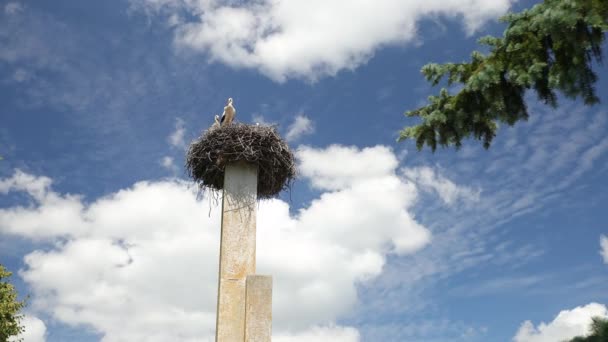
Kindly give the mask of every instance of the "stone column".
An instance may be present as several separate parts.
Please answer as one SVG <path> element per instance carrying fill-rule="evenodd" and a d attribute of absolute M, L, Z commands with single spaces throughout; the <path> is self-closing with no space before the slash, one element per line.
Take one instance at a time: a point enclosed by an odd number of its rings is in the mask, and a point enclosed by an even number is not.
<path fill-rule="evenodd" d="M 255 258 L 256 254 L 255 243 L 256 232 L 257 184 L 258 169 L 255 165 L 244 163 L 235 163 L 226 166 L 225 173 L 222 208 L 219 278 L 216 330 L 216 342 L 244 342 L 245 331 L 246 301 L 246 276 L 255 274 Z"/>
<path fill-rule="evenodd" d="M 271 342 L 272 320 L 272 276 L 251 275 L 246 278 L 246 301 L 245 342 Z"/>

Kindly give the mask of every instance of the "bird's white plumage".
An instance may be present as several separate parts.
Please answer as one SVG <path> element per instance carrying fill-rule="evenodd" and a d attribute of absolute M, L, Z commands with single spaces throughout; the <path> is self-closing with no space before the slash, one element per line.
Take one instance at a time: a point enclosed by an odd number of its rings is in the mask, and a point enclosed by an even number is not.
<path fill-rule="evenodd" d="M 214 123 L 212 124 L 211 129 L 215 129 L 220 127 L 220 119 L 218 115 L 215 115 L 214 119 Z"/>
<path fill-rule="evenodd" d="M 236 111 L 233 105 L 233 99 L 229 97 L 227 104 L 224 108 L 224 111 L 221 118 L 221 125 L 228 125 L 232 123 L 234 119 Z"/>

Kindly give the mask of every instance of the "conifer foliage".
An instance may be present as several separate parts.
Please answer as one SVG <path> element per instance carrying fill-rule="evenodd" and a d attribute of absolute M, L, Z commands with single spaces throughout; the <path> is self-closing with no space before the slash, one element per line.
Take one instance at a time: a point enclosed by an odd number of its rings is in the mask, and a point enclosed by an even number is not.
<path fill-rule="evenodd" d="M 608 320 L 600 317 L 595 317 L 592 321 L 590 329 L 590 334 L 585 337 L 576 337 L 568 342 L 608 342 Z"/>
<path fill-rule="evenodd" d="M 15 337 L 24 331 L 21 323 L 22 316 L 19 311 L 24 307 L 25 303 L 17 300 L 17 294 L 13 285 L 8 282 L 8 278 L 11 276 L 11 272 L 8 272 L 0 263 L 0 342 L 8 342 L 10 337 Z M 19 341 L 14 339 L 13 339 L 10 341 Z"/>
<path fill-rule="evenodd" d="M 526 120 L 529 115 L 524 97 L 527 90 L 533 90 L 543 103 L 557 107 L 557 90 L 570 99 L 581 98 L 587 106 L 599 102 L 594 86 L 598 77 L 592 68 L 594 63 L 602 61 L 602 46 L 608 26 L 608 0 L 547 0 L 527 10 L 502 16 L 501 21 L 508 23 L 502 38 L 488 36 L 480 39 L 479 43 L 489 47 L 489 53 L 473 52 L 469 62 L 425 65 L 421 71 L 433 86 L 445 80 L 448 86 L 458 85 L 461 90 L 451 95 L 446 88 L 442 88 L 438 96 L 430 96 L 428 105 L 406 113 L 407 116 L 419 116 L 423 121 L 415 126 L 403 128 L 398 140 L 415 139 L 418 150 L 428 145 L 434 152 L 438 145 L 460 147 L 463 139 L 471 137 L 482 141 L 485 148 L 489 147 L 495 136 L 499 122 L 512 125 L 521 120 Z"/>

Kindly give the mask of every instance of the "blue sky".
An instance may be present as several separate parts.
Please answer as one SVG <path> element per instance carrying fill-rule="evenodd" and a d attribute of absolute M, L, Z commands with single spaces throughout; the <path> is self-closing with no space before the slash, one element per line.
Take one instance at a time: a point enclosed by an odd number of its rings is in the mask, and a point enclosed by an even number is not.
<path fill-rule="evenodd" d="M 0 262 L 14 272 L 13 280 L 21 294 L 29 294 L 25 341 L 210 341 L 214 334 L 219 208 L 206 197 L 198 199 L 182 168 L 186 146 L 214 121 L 229 96 L 234 98 L 239 122 L 276 124 L 299 158 L 299 177 L 291 192 L 260 204 L 258 226 L 258 273 L 274 275 L 274 341 L 555 341 L 583 333 L 592 315 L 607 315 L 608 293 L 608 193 L 607 66 L 597 66 L 601 104 L 590 107 L 561 98 L 558 110 L 545 107 L 529 96 L 530 121 L 501 129 L 491 149 L 485 151 L 477 141 L 467 141 L 461 150 L 416 151 L 413 142 L 395 143 L 398 130 L 417 121 L 402 114 L 421 105 L 433 92 L 418 70 L 427 62 L 463 61 L 476 47 L 477 37 L 503 32 L 497 16 L 534 5 L 534 1 L 377 1 L 373 5 L 318 1 L 270 2 L 158 0 L 103 1 L 0 1 L 0 198 Z"/>

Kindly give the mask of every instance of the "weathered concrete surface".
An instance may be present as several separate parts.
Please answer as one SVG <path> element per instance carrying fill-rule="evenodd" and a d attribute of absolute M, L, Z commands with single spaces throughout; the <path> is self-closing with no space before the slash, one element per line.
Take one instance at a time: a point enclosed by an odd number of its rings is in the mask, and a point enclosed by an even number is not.
<path fill-rule="evenodd" d="M 240 342 L 244 341 L 245 320 L 246 276 L 255 273 L 256 253 L 255 247 L 256 227 L 257 168 L 253 165 L 242 163 L 237 163 L 226 166 L 224 184 L 222 207 L 222 223 L 221 233 L 218 299 L 216 329 L 216 342 Z"/>
<path fill-rule="evenodd" d="M 246 281 L 246 311 L 245 334 L 245 342 L 270 342 L 272 329 L 272 277 L 260 275 L 248 275 Z"/>

